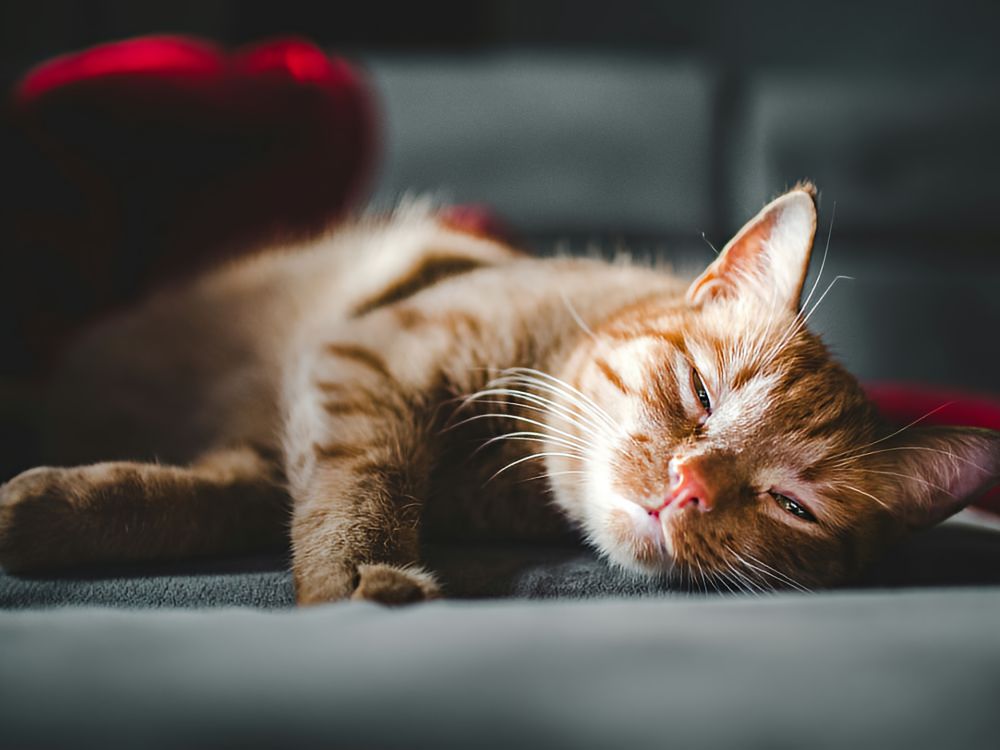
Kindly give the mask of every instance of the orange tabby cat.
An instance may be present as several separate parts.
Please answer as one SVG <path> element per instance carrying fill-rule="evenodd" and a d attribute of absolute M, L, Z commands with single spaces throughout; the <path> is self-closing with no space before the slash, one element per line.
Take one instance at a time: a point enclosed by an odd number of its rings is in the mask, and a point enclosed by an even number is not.
<path fill-rule="evenodd" d="M 425 208 L 411 206 L 384 220 L 361 220 L 308 247 L 275 250 L 215 271 L 98 327 L 77 343 L 52 384 L 46 417 L 49 457 L 66 468 L 38 468 L 19 475 L 0 489 L 0 564 L 10 570 L 251 551 L 291 543 L 297 599 L 303 604 L 353 597 L 398 602 L 436 597 L 440 586 L 419 565 L 419 544 L 429 536 L 473 539 L 512 534 L 535 539 L 560 532 L 569 521 L 609 560 L 631 570 L 746 589 L 815 586 L 846 580 L 904 531 L 940 522 L 1000 476 L 1000 433 L 973 429 L 915 427 L 895 434 L 884 426 L 854 379 L 830 358 L 799 306 L 816 225 L 813 187 L 805 184 L 775 200 L 741 230 L 709 268 L 692 283 L 641 265 L 582 259 L 531 259 L 495 241 L 457 231 Z"/>

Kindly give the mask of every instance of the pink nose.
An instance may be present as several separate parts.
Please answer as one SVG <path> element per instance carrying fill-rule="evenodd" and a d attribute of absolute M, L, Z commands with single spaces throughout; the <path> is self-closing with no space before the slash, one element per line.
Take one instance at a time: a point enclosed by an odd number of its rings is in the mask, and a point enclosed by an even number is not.
<path fill-rule="evenodd" d="M 670 507 L 680 510 L 691 504 L 696 505 L 702 512 L 712 509 L 712 499 L 703 482 L 694 467 L 688 464 L 671 461 L 671 478 L 673 482 L 670 489 L 670 493 L 656 513 Z"/>

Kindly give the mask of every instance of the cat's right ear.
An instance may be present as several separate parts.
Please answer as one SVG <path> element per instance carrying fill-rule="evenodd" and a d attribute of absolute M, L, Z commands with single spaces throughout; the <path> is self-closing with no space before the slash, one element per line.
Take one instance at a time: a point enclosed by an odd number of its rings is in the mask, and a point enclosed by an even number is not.
<path fill-rule="evenodd" d="M 797 312 L 810 258 L 817 221 L 815 201 L 816 191 L 811 184 L 803 183 L 768 204 L 759 214 L 746 224 L 724 248 L 717 259 L 690 286 L 687 293 L 687 301 L 693 305 L 700 305 L 717 298 L 732 298 L 750 294 Z"/>

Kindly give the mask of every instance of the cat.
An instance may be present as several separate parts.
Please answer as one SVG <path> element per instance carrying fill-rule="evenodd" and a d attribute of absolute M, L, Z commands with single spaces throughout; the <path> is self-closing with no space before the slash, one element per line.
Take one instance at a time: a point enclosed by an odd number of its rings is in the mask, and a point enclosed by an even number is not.
<path fill-rule="evenodd" d="M 420 563 L 420 543 L 428 539 L 551 538 L 573 529 L 616 566 L 698 587 L 714 582 L 744 590 L 821 587 L 849 580 L 901 534 L 942 521 L 1000 478 L 1000 432 L 956 427 L 889 429 L 859 386 L 806 327 L 811 292 L 800 306 L 817 223 L 815 188 L 801 183 L 763 208 L 693 282 L 640 263 L 579 258 L 533 258 L 495 239 L 460 230 L 427 206 L 409 205 L 386 217 L 362 217 L 303 247 L 272 249 L 207 273 L 96 326 L 72 347 L 50 385 L 43 430 L 51 466 L 25 471 L 0 488 L 0 565 L 13 572 L 95 563 L 242 553 L 291 545 L 294 589 L 301 605 L 354 598 L 397 604 L 439 597 L 442 586 Z"/>

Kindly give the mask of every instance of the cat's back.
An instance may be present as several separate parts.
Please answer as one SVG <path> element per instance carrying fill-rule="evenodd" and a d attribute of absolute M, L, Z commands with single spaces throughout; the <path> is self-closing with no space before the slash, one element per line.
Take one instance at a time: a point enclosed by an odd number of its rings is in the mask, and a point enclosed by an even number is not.
<path fill-rule="evenodd" d="M 216 269 L 186 283 L 157 292 L 136 307 L 96 325 L 71 345 L 51 382 L 42 433 L 48 460 L 71 463 L 118 457 L 151 458 L 183 463 L 210 445 L 225 442 L 273 443 L 278 429 L 277 394 L 283 363 L 294 351 L 292 343 L 316 323 L 344 319 L 435 280 L 434 276 L 507 261 L 514 253 L 501 244 L 452 229 L 424 205 L 410 205 L 385 218 L 368 218 L 343 225 L 315 242 L 273 248 Z"/>

